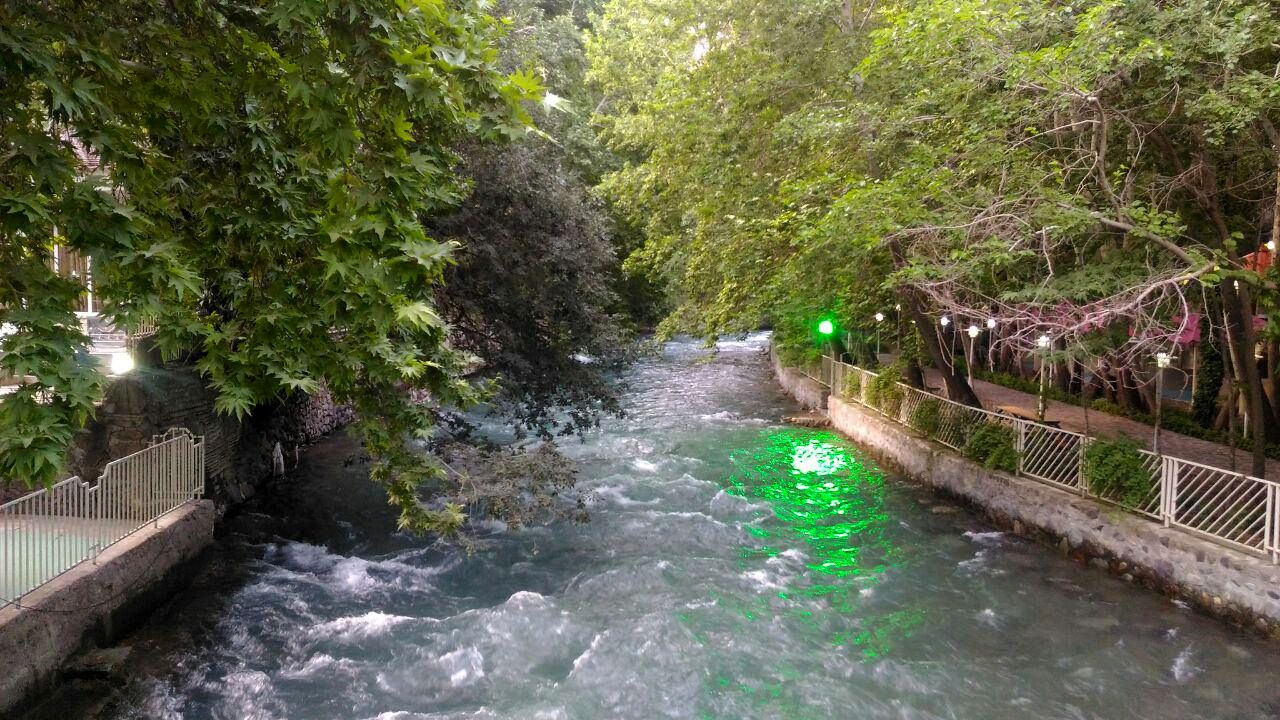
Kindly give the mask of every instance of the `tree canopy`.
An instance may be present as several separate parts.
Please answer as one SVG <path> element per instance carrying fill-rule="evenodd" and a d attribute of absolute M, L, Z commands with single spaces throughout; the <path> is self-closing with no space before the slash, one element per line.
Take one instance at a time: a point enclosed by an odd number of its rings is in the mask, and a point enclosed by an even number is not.
<path fill-rule="evenodd" d="M 461 404 L 476 394 L 459 373 L 467 360 L 448 345 L 435 293 L 455 246 L 429 235 L 421 219 L 458 205 L 469 188 L 454 170 L 459 142 L 520 137 L 529 120 L 523 101 L 539 98 L 542 84 L 531 72 L 500 72 L 496 42 L 501 26 L 481 0 L 324 0 L 320 2 L 125 2 L 0 3 L 0 320 L 16 330 L 4 338 L 0 365 L 10 373 L 35 379 L 0 401 L 0 475 L 39 483 L 55 476 L 73 429 L 92 411 L 102 383 L 95 368 L 76 359 L 87 347 L 72 311 L 83 286 L 53 274 L 49 260 L 55 243 L 91 257 L 95 287 L 109 317 L 124 328 L 150 322 L 166 355 L 189 357 L 218 392 L 218 410 L 238 414 L 288 393 L 325 386 L 359 412 L 358 431 L 378 459 L 374 472 L 412 527 L 448 527 L 458 514 L 430 510 L 416 498 L 419 484 L 441 477 L 439 465 L 407 442 L 430 431 L 431 409 L 410 400 L 416 390 L 436 403 Z"/>
<path fill-rule="evenodd" d="M 609 196 L 646 230 L 646 243 L 627 263 L 668 280 L 679 306 L 667 326 L 714 335 L 772 322 L 784 347 L 810 346 L 815 319 L 828 312 L 849 329 L 868 330 L 875 312 L 901 310 L 902 328 L 914 328 L 926 360 L 945 370 L 951 396 L 976 400 L 956 371 L 937 323 L 943 313 L 974 322 L 998 321 L 990 345 L 1018 354 L 1035 351 L 1041 335 L 1052 338 L 1054 358 L 1109 368 L 1105 381 L 1127 385 L 1199 317 L 1207 318 L 1208 338 L 1230 351 L 1233 385 L 1244 392 L 1258 471 L 1267 435 L 1278 431 L 1257 362 L 1253 315 L 1275 306 L 1275 270 L 1260 272 L 1242 259 L 1276 237 L 1280 152 L 1280 9 L 1256 0 L 1217 2 L 974 0 L 944 3 L 819 0 L 780 4 L 754 0 L 611 0 L 590 45 L 593 77 L 606 89 L 599 120 L 610 146 L 629 161 L 602 183 Z M 1263 333 L 1276 336 L 1274 318 Z"/>
<path fill-rule="evenodd" d="M 484 373 L 500 377 L 502 390 L 494 399 L 495 408 L 521 430 L 543 435 L 586 430 L 603 414 L 621 410 L 607 373 L 629 355 L 631 323 L 619 294 L 612 217 L 591 187 L 612 158 L 599 145 L 588 119 L 594 93 L 585 83 L 586 63 L 581 31 L 567 7 L 551 13 L 530 0 L 513 0 L 500 6 L 512 29 L 503 39 L 500 62 L 509 72 L 528 67 L 547 86 L 546 100 L 529 107 L 538 131 L 506 145 L 472 143 L 463 150 L 461 171 L 472 183 L 474 190 L 459 210 L 430 222 L 436 235 L 457 240 L 462 245 L 437 294 L 437 303 L 450 327 L 455 346 L 474 353 L 484 361 Z"/>

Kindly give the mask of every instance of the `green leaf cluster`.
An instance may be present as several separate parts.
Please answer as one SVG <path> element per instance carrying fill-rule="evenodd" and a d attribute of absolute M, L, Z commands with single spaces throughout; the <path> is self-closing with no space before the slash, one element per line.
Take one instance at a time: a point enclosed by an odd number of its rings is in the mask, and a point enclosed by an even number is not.
<path fill-rule="evenodd" d="M 1159 483 L 1159 477 L 1149 469 L 1137 443 L 1127 439 L 1112 440 L 1095 440 L 1089 443 L 1084 452 L 1084 474 L 1088 490 L 1092 493 L 1129 507 L 1140 507 Z"/>
<path fill-rule="evenodd" d="M 1016 447 L 1016 433 L 1013 428 L 996 422 L 985 421 L 970 430 L 961 451 L 963 456 L 981 464 L 988 469 L 1001 470 L 1007 472 L 1017 472 L 1019 457 Z"/>
<path fill-rule="evenodd" d="M 0 402 L 0 476 L 35 484 L 56 478 L 67 439 L 91 411 L 102 384 L 71 314 L 84 280 L 54 276 L 50 261 L 55 243 L 92 259 L 94 291 L 116 326 L 157 325 L 156 343 L 167 358 L 193 362 L 217 392 L 218 411 L 242 417 L 256 407 L 323 385 L 360 414 L 356 428 L 377 460 L 375 471 L 409 527 L 431 528 L 447 519 L 418 502 L 418 488 L 444 481 L 442 470 L 409 445 L 429 432 L 435 404 L 466 405 L 479 393 L 460 376 L 468 360 L 450 347 L 434 294 L 455 248 L 430 236 L 421 219 L 457 205 L 469 188 L 454 171 L 456 145 L 465 140 L 503 140 L 523 135 L 530 117 L 523 105 L 541 92 L 538 79 L 501 72 L 495 43 L 502 28 L 482 0 L 326 0 L 322 2 L 122 2 L 53 2 L 0 4 L 0 322 L 15 328 L 3 341 L 0 368 L 36 380 Z"/>

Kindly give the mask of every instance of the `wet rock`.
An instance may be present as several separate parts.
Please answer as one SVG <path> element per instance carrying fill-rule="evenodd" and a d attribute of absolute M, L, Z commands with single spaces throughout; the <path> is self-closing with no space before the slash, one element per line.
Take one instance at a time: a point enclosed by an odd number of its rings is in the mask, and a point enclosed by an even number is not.
<path fill-rule="evenodd" d="M 1117 617 L 1104 616 L 1099 617 L 1087 617 L 1080 620 L 1077 624 L 1087 628 L 1102 631 L 1109 631 L 1121 625 L 1120 621 Z"/>
<path fill-rule="evenodd" d="M 940 515 L 947 514 L 955 514 L 960 512 L 960 509 L 954 506 L 946 505 L 936 505 L 929 509 L 931 513 Z"/>
<path fill-rule="evenodd" d="M 125 668 L 132 653 L 132 648 L 127 646 L 91 650 L 72 660 L 64 669 L 64 675 L 69 678 L 90 679 L 114 678 L 123 676 Z"/>
<path fill-rule="evenodd" d="M 1104 571 L 1108 571 L 1110 569 L 1107 560 L 1100 558 L 1091 558 L 1088 563 L 1093 568 Z"/>
<path fill-rule="evenodd" d="M 831 422 L 829 418 L 825 416 L 813 415 L 807 415 L 803 416 L 794 416 L 784 417 L 783 421 L 789 424 L 793 424 L 798 426 L 812 428 L 827 428 L 831 427 Z"/>

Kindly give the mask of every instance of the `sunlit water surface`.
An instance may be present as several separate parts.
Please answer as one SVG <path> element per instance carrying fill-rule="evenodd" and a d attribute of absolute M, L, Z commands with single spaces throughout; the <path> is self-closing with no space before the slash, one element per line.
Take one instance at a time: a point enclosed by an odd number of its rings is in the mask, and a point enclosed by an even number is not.
<path fill-rule="evenodd" d="M 607 421 L 583 443 L 564 444 L 597 494 L 590 524 L 491 534 L 471 556 L 399 539 L 361 537 L 357 530 L 322 545 L 283 543 L 263 547 L 248 584 L 234 594 L 206 644 L 178 657 L 172 678 L 152 683 L 129 717 L 202 719 L 649 718 L 1161 718 L 1275 718 L 1280 662 L 1275 648 L 1100 572 L 1079 567 L 1043 547 L 1003 535 L 924 490 L 883 474 L 857 450 L 831 433 L 783 427 L 779 417 L 796 409 L 773 386 L 762 351 L 767 338 L 721 343 L 714 359 L 696 343 L 678 341 L 627 374 L 626 418 Z"/>

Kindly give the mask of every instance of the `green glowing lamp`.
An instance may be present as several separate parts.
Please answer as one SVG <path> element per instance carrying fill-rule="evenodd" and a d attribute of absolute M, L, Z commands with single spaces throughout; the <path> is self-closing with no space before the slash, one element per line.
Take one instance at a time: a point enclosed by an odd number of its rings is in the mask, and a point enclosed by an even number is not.
<path fill-rule="evenodd" d="M 822 320 L 818 326 L 818 332 L 824 336 L 830 336 L 834 334 L 835 330 L 834 323 L 830 320 Z"/>

